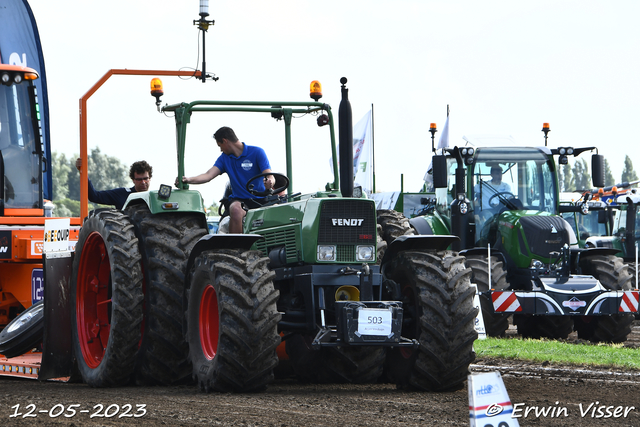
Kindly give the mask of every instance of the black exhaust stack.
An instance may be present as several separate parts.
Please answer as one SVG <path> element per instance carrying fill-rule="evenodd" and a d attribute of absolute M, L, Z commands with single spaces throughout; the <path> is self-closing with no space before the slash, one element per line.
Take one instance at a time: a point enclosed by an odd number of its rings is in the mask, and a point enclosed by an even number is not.
<path fill-rule="evenodd" d="M 342 98 L 339 108 L 339 148 L 340 170 L 340 189 L 343 197 L 352 197 L 354 186 L 353 161 L 353 139 L 352 112 L 350 103 L 348 97 L 348 89 L 346 88 L 347 78 L 343 76 L 340 80 L 342 85 L 341 88 Z"/>

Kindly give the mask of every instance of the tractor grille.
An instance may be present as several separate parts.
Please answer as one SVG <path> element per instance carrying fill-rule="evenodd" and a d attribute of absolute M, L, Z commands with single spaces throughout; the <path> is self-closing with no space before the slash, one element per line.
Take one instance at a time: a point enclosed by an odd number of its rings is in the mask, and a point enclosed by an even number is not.
<path fill-rule="evenodd" d="M 296 244 L 297 240 L 298 226 L 292 226 L 285 228 L 278 228 L 277 230 L 260 233 L 266 239 L 256 242 L 257 249 L 261 251 L 267 256 L 270 249 L 277 247 L 284 246 L 285 248 L 287 263 L 295 262 L 298 261 L 298 250 Z"/>
<path fill-rule="evenodd" d="M 520 223 L 522 226 L 531 253 L 544 258 L 550 258 L 550 252 L 559 252 L 564 245 L 570 243 L 569 225 L 565 220 L 559 217 L 547 216 L 530 216 L 520 218 Z"/>
<path fill-rule="evenodd" d="M 355 245 L 337 245 L 337 262 L 345 262 L 352 263 L 356 262 L 355 252 Z"/>
<path fill-rule="evenodd" d="M 325 201 L 322 205 L 319 223 L 318 240 L 318 244 L 324 244 L 345 245 L 344 253 L 350 251 L 352 258 L 354 255 L 354 245 L 374 245 L 376 242 L 376 217 L 375 206 L 371 201 L 352 199 L 347 200 Z"/>

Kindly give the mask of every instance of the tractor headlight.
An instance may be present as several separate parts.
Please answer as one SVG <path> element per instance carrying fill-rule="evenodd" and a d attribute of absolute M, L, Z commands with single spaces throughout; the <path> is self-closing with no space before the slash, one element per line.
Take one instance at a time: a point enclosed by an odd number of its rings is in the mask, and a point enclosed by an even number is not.
<path fill-rule="evenodd" d="M 531 268 L 536 269 L 541 269 L 545 266 L 544 265 L 540 260 L 534 259 L 531 262 Z"/>
<path fill-rule="evenodd" d="M 356 260 L 359 261 L 373 261 L 374 259 L 374 247 L 369 245 L 365 246 L 361 246 L 357 246 L 356 249 Z"/>
<path fill-rule="evenodd" d="M 589 213 L 589 207 L 587 203 L 583 203 L 581 206 L 581 214 L 586 215 Z"/>
<path fill-rule="evenodd" d="M 336 246 L 332 245 L 318 245 L 317 248 L 317 257 L 318 261 L 336 261 Z"/>

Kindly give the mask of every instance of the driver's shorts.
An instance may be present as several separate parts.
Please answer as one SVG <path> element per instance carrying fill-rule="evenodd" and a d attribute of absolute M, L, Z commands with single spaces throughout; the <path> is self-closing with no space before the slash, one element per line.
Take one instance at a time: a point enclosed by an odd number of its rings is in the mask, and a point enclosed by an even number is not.
<path fill-rule="evenodd" d="M 254 199 L 248 199 L 232 198 L 230 199 L 229 200 L 229 207 L 234 201 L 238 201 L 241 202 L 244 207 L 248 210 L 262 207 L 266 199 L 262 198 Z"/>

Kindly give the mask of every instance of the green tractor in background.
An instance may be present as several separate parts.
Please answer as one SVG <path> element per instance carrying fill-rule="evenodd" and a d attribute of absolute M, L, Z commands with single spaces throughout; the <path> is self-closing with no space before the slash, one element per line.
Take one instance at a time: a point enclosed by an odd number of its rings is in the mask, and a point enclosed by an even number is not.
<path fill-rule="evenodd" d="M 145 384 L 175 384 L 194 379 L 202 390 L 246 392 L 264 389 L 273 378 L 279 359 L 285 359 L 301 381 L 373 383 L 383 377 L 403 388 L 438 391 L 463 388 L 474 353 L 476 307 L 473 303 L 472 273 L 462 256 L 448 249 L 457 236 L 407 236 L 396 233 L 404 224 L 378 220 L 375 203 L 353 188 L 351 110 L 343 77 L 340 110 L 340 157 L 343 167 L 339 172 L 333 118 L 330 105 L 318 102 L 321 95 L 312 88 L 312 102 L 263 102 L 201 101 L 168 105 L 158 109 L 176 118 L 178 176 L 185 176 L 184 161 L 188 125 L 199 115 L 224 112 L 267 114 L 284 123 L 284 142 L 288 174 L 276 174 L 276 190 L 257 191 L 260 174 L 245 185 L 248 191 L 265 200 L 263 207 L 247 211 L 243 234 L 209 234 L 201 194 L 179 181 L 177 190 L 163 184 L 158 191 L 131 194 L 122 212 L 110 209 L 91 212 L 82 228 L 76 250 L 71 282 L 73 347 L 81 377 L 92 386 L 115 386 L 134 381 Z M 308 194 L 293 193 L 292 143 L 291 130 L 293 119 L 316 117 L 319 129 L 327 133 L 333 156 L 334 179 L 323 190 Z M 161 84 L 151 91 L 160 105 Z"/>
<path fill-rule="evenodd" d="M 513 315 L 513 321 L 522 337 L 545 338 L 564 339 L 575 329 L 580 337 L 597 342 L 621 342 L 627 339 L 638 304 L 638 291 L 632 291 L 633 283 L 627 267 L 614 249 L 604 248 L 578 249 L 575 233 L 560 215 L 560 211 L 579 210 L 580 206 L 560 206 L 559 201 L 557 163 L 566 164 L 568 156 L 577 156 L 596 147 L 579 148 L 565 147 L 553 149 L 545 147 L 457 147 L 441 149 L 433 158 L 433 180 L 436 193 L 401 193 L 377 207 L 401 207 L 404 215 L 390 209 L 385 215 L 405 218 L 407 233 L 425 235 L 453 234 L 461 239 L 452 243 L 452 249 L 465 256 L 466 264 L 474 271 L 472 280 L 478 286 L 486 331 L 489 336 L 503 336 L 509 325 L 509 316 Z M 604 179 L 602 156 L 594 154 L 592 160 L 594 186 L 601 186 Z M 499 167 L 503 182 L 509 183 L 509 191 L 499 191 L 491 185 L 490 170 Z M 478 202 L 483 197 L 488 199 L 488 206 Z"/>

